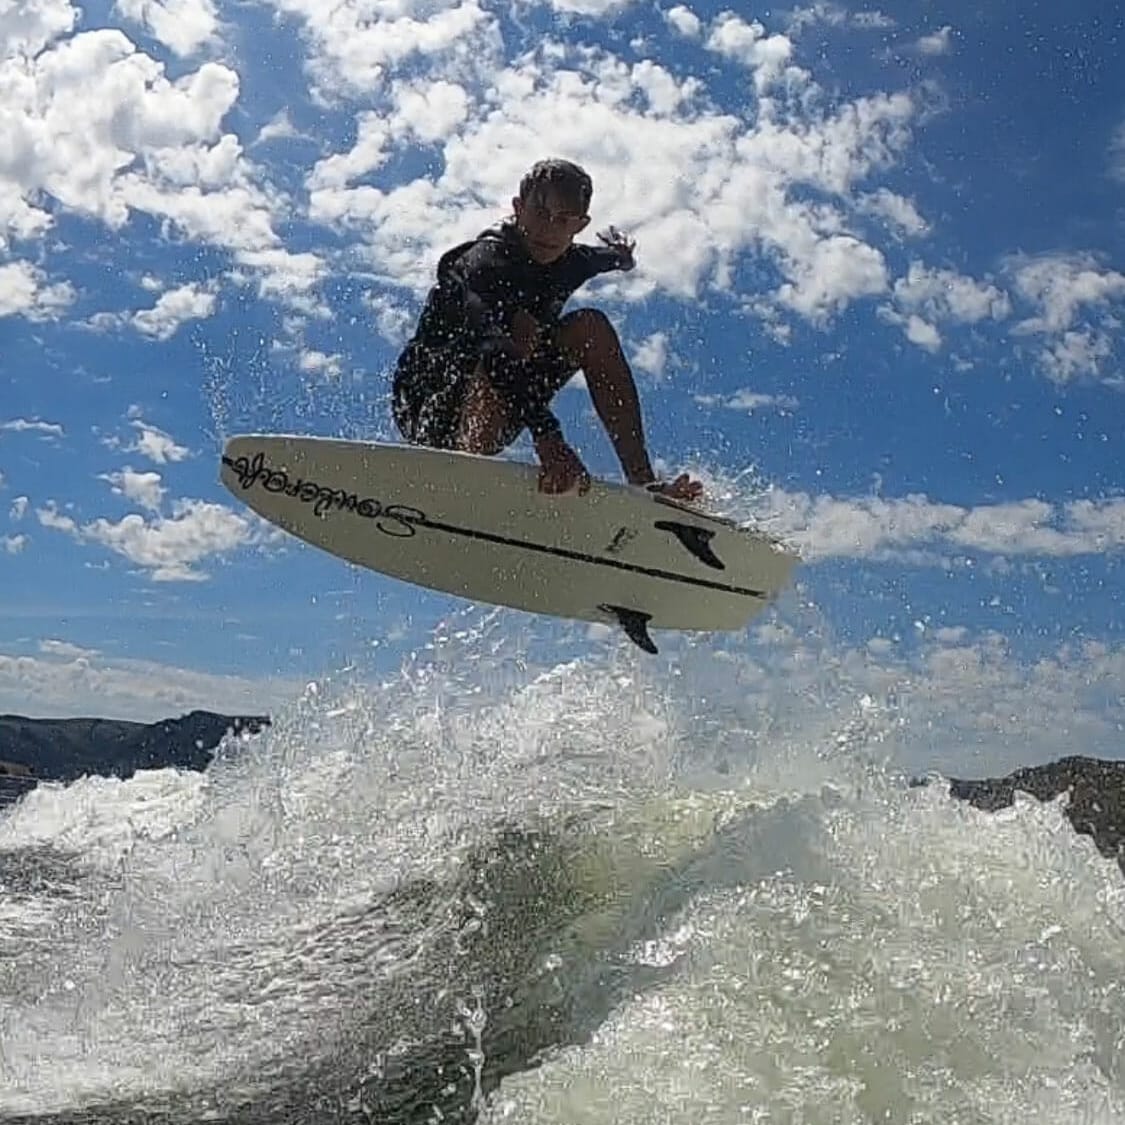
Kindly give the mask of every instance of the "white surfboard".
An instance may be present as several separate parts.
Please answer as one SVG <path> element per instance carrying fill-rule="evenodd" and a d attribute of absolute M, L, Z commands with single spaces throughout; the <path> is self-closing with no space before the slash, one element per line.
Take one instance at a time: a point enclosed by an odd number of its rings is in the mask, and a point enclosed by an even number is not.
<path fill-rule="evenodd" d="M 537 488 L 538 466 L 475 455 L 410 446 L 284 435 L 242 435 L 229 438 L 222 454 L 221 481 L 238 498 L 270 522 L 341 559 L 417 585 L 471 599 L 558 617 L 619 624 L 640 647 L 656 652 L 648 628 L 712 631 L 741 629 L 785 587 L 797 557 L 768 536 L 641 488 L 594 480 L 586 496 L 545 496 Z"/>

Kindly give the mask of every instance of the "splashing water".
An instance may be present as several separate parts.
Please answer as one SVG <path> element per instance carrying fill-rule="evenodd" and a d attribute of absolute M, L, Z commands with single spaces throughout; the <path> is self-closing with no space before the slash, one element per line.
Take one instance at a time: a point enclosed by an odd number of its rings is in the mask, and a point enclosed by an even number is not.
<path fill-rule="evenodd" d="M 987 815 L 904 779 L 929 745 L 894 699 L 857 691 L 840 661 L 818 667 L 783 647 L 772 663 L 682 642 L 656 663 L 613 648 L 602 658 L 537 667 L 495 614 L 440 633 L 426 654 L 377 686 L 352 680 L 313 686 L 261 736 L 223 750 L 203 776 L 164 771 L 37 788 L 0 819 L 0 877 L 10 889 L 0 921 L 0 1113 L 93 1114 L 101 1107 L 171 1107 L 179 1120 L 239 1113 L 255 1121 L 301 1106 L 311 1120 L 483 1120 L 491 1122 L 1113 1120 L 1125 1116 L 1125 1003 L 1117 972 L 1125 952 L 1125 912 L 1119 871 L 1066 825 L 1060 802 Z"/>

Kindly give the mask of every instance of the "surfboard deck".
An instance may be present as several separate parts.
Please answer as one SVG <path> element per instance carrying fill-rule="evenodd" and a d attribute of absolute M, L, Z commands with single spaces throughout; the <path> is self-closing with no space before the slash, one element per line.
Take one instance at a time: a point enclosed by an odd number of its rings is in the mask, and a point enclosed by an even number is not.
<path fill-rule="evenodd" d="M 220 479 L 232 494 L 272 524 L 348 562 L 421 586 L 473 600 L 559 617 L 618 624 L 642 649 L 656 651 L 648 628 L 712 631 L 741 629 L 786 586 L 797 557 L 771 537 L 642 488 L 595 480 L 586 496 L 546 496 L 537 491 L 538 466 L 463 453 L 410 446 L 294 435 L 250 434 L 230 437 L 222 453 Z"/>

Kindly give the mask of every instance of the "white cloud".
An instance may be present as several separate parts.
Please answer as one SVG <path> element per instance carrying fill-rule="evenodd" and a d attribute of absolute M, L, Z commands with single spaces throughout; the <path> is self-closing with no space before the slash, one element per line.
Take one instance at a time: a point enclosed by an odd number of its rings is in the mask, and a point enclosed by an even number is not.
<path fill-rule="evenodd" d="M 1017 293 L 1036 310 L 1036 314 L 1017 323 L 1012 330 L 1016 335 L 1039 337 L 1038 360 L 1047 375 L 1060 384 L 1082 376 L 1094 378 L 1105 376 L 1114 352 L 1113 340 L 1118 335 L 1119 317 L 1114 315 L 1114 306 L 1125 300 L 1125 275 L 1102 265 L 1090 254 L 1057 253 L 1031 257 L 1014 257 L 1009 263 Z"/>
<path fill-rule="evenodd" d="M 328 274 L 327 264 L 321 256 L 312 252 L 292 252 L 279 246 L 265 249 L 240 251 L 234 256 L 237 262 L 257 272 L 259 297 L 280 301 L 289 307 L 310 315 L 328 317 L 330 312 L 325 304 L 312 296 L 312 291 Z"/>
<path fill-rule="evenodd" d="M 375 318 L 375 326 L 380 335 L 391 344 L 400 347 L 406 343 L 414 327 L 414 311 L 402 302 L 396 301 L 384 293 L 369 292 L 364 295 L 363 301 L 371 310 Z"/>
<path fill-rule="evenodd" d="M 34 58 L 45 46 L 73 28 L 80 12 L 66 0 L 22 0 L 22 2 L 7 4 L 0 23 L 0 59 Z"/>
<path fill-rule="evenodd" d="M 141 23 L 152 36 L 180 56 L 192 55 L 216 36 L 218 25 L 215 6 L 211 0 L 116 0 L 115 9 L 127 18 Z"/>
<path fill-rule="evenodd" d="M 1063 557 L 1118 552 L 1125 548 L 1125 498 L 1051 504 L 1033 499 L 969 508 L 933 501 L 920 494 L 901 498 L 865 497 L 841 498 L 771 490 L 759 500 L 758 517 L 768 519 L 768 529 L 791 540 L 811 559 L 834 557 L 894 557 L 900 561 L 911 561 L 902 551 L 916 547 L 931 547 L 947 553 Z M 921 556 L 922 561 L 941 557 Z"/>
<path fill-rule="evenodd" d="M 162 341 L 171 338 L 182 324 L 190 320 L 207 318 L 213 314 L 216 302 L 215 293 L 203 285 L 189 283 L 162 293 L 152 308 L 136 312 L 132 318 L 133 325 L 142 334 Z"/>
<path fill-rule="evenodd" d="M 549 43 L 536 54 L 495 72 L 491 86 L 476 98 L 467 120 L 444 140 L 442 172 L 385 188 L 377 176 L 408 129 L 395 115 L 374 110 L 358 118 L 356 141 L 348 150 L 322 158 L 308 178 L 311 217 L 366 242 L 374 273 L 419 295 L 430 285 L 439 253 L 501 217 L 542 136 L 551 136 L 553 151 L 584 163 L 594 176 L 596 223 L 612 221 L 637 236 L 640 269 L 627 277 L 600 282 L 618 299 L 639 300 L 659 291 L 678 299 L 697 299 L 705 287 L 729 293 L 736 263 L 745 254 L 763 255 L 776 264 L 783 278 L 775 292 L 758 298 L 821 324 L 854 300 L 886 291 L 888 271 L 881 252 L 848 232 L 854 186 L 897 161 L 909 142 L 914 103 L 907 94 L 878 95 L 831 107 L 823 93 L 786 109 L 779 104 L 747 122 L 716 110 L 701 94 L 698 79 L 677 79 L 649 60 L 633 66 L 604 53 Z M 757 50 L 764 36 L 732 16 L 715 26 L 716 43 L 735 54 Z M 821 196 L 815 203 L 808 200 L 805 187 Z"/>
<path fill-rule="evenodd" d="M 9 512 L 9 517 L 11 521 L 16 522 L 20 521 L 26 513 L 30 499 L 25 495 L 14 497 Z"/>
<path fill-rule="evenodd" d="M 879 250 L 847 234 L 817 239 L 799 258 L 790 258 L 787 271 L 793 280 L 781 284 L 777 295 L 780 302 L 815 323 L 822 323 L 856 298 L 881 294 L 887 287 L 887 270 L 884 257 Z"/>
<path fill-rule="evenodd" d="M 916 237 L 929 233 L 930 225 L 919 213 L 913 201 L 884 188 L 880 188 L 873 192 L 859 196 L 858 210 L 877 216 L 885 221 L 898 233 L 905 236 Z"/>
<path fill-rule="evenodd" d="M 892 303 L 880 307 L 878 311 L 882 319 L 901 326 L 910 342 L 934 353 L 941 347 L 942 339 L 937 326 L 945 323 L 974 324 L 987 319 L 997 321 L 1005 318 L 1011 313 L 1011 301 L 1006 293 L 990 282 L 980 282 L 951 270 L 930 268 L 914 260 L 905 276 L 895 281 L 892 293 Z"/>
<path fill-rule="evenodd" d="M 633 353 L 632 362 L 634 367 L 658 380 L 664 378 L 668 357 L 668 335 L 664 332 L 659 331 L 649 335 L 637 345 Z"/>
<path fill-rule="evenodd" d="M 710 395 L 698 394 L 694 396 L 695 400 L 703 405 L 720 407 L 750 413 L 761 410 L 777 410 L 783 413 L 794 411 L 798 408 L 799 402 L 795 397 L 787 395 L 779 395 L 757 392 L 744 388 L 731 395 Z"/>
<path fill-rule="evenodd" d="M 0 711 L 16 711 L 48 718 L 93 715 L 153 723 L 197 708 L 238 715 L 273 713 L 297 697 L 302 685 L 271 677 L 255 678 L 217 675 L 153 661 L 117 659 L 61 641 L 47 641 L 40 657 L 0 651 Z"/>
<path fill-rule="evenodd" d="M 50 501 L 42 508 L 35 511 L 41 526 L 52 529 L 67 532 L 73 534 L 77 532 L 77 524 L 73 518 L 58 511 L 57 506 L 54 501 Z"/>
<path fill-rule="evenodd" d="M 702 21 L 691 9 L 683 5 L 675 5 L 664 13 L 664 18 L 668 25 L 683 36 L 690 38 L 699 38 L 702 32 Z"/>
<path fill-rule="evenodd" d="M 100 475 L 99 479 L 109 482 L 114 492 L 152 512 L 160 512 L 165 493 L 160 474 L 155 472 L 137 472 L 126 466 L 125 470 Z"/>
<path fill-rule="evenodd" d="M 100 650 L 83 647 L 62 640 L 51 638 L 39 640 L 38 651 L 44 654 L 66 658 L 93 658 L 100 655 Z"/>
<path fill-rule="evenodd" d="M 70 517 L 60 516 L 52 503 L 37 511 L 41 525 L 70 533 L 79 542 L 99 544 L 113 551 L 148 573 L 152 581 L 202 581 L 208 576 L 198 568 L 207 558 L 235 550 L 254 541 L 255 534 L 250 521 L 224 506 L 195 499 L 183 499 L 174 502 L 170 517 L 155 513 L 150 519 L 134 512 L 115 522 L 101 517 L 80 526 Z"/>
<path fill-rule="evenodd" d="M 276 9 L 303 19 L 311 56 L 309 65 L 314 81 L 314 94 L 323 98 L 350 93 L 366 96 L 379 91 L 389 71 L 406 63 L 419 64 L 440 60 L 453 69 L 463 67 L 472 73 L 484 63 L 497 59 L 501 45 L 494 17 L 482 9 L 476 0 L 431 0 L 427 4 L 412 0 L 346 0 L 330 6 L 319 0 L 272 0 Z"/>
<path fill-rule="evenodd" d="M 20 156 L 5 165 L 5 179 L 32 208 L 42 193 L 53 197 L 62 205 L 119 228 L 133 206 L 145 207 L 144 188 L 155 188 L 148 170 L 133 170 L 135 157 L 160 161 L 174 159 L 178 149 L 219 142 L 220 122 L 237 98 L 238 77 L 231 69 L 212 62 L 170 83 L 161 64 L 139 52 L 120 30 L 102 29 L 78 34 L 47 49 L 26 65 L 10 59 L 0 63 L 0 82 L 5 90 L 7 113 L 0 127 L 0 139 Z"/>
<path fill-rule="evenodd" d="M 305 182 L 311 193 L 344 187 L 356 179 L 382 166 L 390 156 L 388 145 L 391 139 L 391 128 L 382 115 L 373 111 L 365 111 L 356 116 L 356 141 L 346 153 L 335 154 L 317 161 Z"/>
<path fill-rule="evenodd" d="M 634 0 L 546 0 L 554 11 L 566 14 L 580 15 L 595 18 L 603 18 L 619 11 Z"/>
<path fill-rule="evenodd" d="M 75 294 L 72 286 L 66 281 L 48 285 L 43 271 L 23 260 L 0 264 L 0 317 L 22 315 L 33 321 L 42 321 L 56 318 L 74 299 Z M 24 236 L 38 231 L 22 231 L 18 229 L 14 232 Z M 3 232 L 0 228 L 0 250 L 4 249 Z M 3 207 L 3 195 L 0 189 L 0 207 Z"/>
<path fill-rule="evenodd" d="M 126 451 L 139 453 L 159 464 L 184 461 L 190 454 L 190 450 L 186 447 L 177 444 L 171 436 L 140 418 L 134 418 L 131 424 L 139 435 L 134 443 L 125 447 Z"/>
<path fill-rule="evenodd" d="M 952 49 L 952 40 L 953 30 L 951 26 L 945 25 L 933 33 L 920 37 L 915 44 L 916 50 L 923 55 L 934 56 L 948 54 Z"/>
<path fill-rule="evenodd" d="M 15 418 L 0 424 L 0 431 L 20 433 L 37 433 L 46 438 L 64 437 L 64 429 L 62 425 L 35 419 L 31 420 L 22 418 Z"/>
<path fill-rule="evenodd" d="M 272 140 L 284 139 L 301 137 L 302 135 L 293 123 L 287 109 L 282 109 L 261 128 L 253 143 L 254 146 L 266 143 Z"/>
<path fill-rule="evenodd" d="M 895 21 L 878 10 L 871 10 L 851 12 L 836 3 L 818 2 L 808 7 L 794 9 L 789 13 L 788 26 L 790 33 L 799 34 L 807 27 L 821 24 L 834 27 L 850 27 L 862 30 L 887 30 L 896 26 Z"/>
<path fill-rule="evenodd" d="M 338 378 L 342 370 L 342 357 L 339 353 L 329 354 L 313 349 L 305 349 L 300 352 L 298 359 L 298 366 L 301 371 L 306 373 L 325 376 L 330 379 Z"/>
<path fill-rule="evenodd" d="M 5 114 L 0 118 L 0 149 L 9 155 L 0 167 L 0 249 L 10 238 L 44 234 L 57 211 L 72 211 L 120 230 L 134 211 L 145 212 L 165 223 L 165 234 L 175 233 L 247 256 L 285 252 L 273 227 L 274 218 L 291 212 L 289 201 L 260 180 L 263 171 L 247 160 L 236 136 L 221 129 L 239 94 L 239 77 L 230 67 L 211 61 L 170 81 L 163 64 L 139 51 L 121 30 L 104 28 L 82 32 L 59 42 L 53 38 L 65 25 L 56 6 L 54 20 L 40 20 L 27 41 L 41 41 L 53 27 L 52 38 L 36 56 L 0 58 L 0 90 L 4 91 Z M 142 19 L 153 33 L 177 49 L 195 49 L 214 27 L 211 0 L 124 0 L 123 11 Z M 73 298 L 68 287 L 44 285 L 41 273 L 19 261 L 0 268 L 0 309 L 48 317 Z"/>
<path fill-rule="evenodd" d="M 1090 255 L 1057 253 L 1033 258 L 1013 259 L 1012 265 L 1016 286 L 1022 296 L 1040 307 L 1040 315 L 1021 321 L 1016 328 L 1022 332 L 1052 332 L 1070 328 L 1084 305 L 1100 305 L 1125 296 L 1125 275 L 1103 267 Z"/>
<path fill-rule="evenodd" d="M 762 24 L 756 21 L 748 23 L 732 12 L 724 12 L 712 24 L 705 43 L 708 48 L 724 57 L 740 62 L 752 71 L 756 89 L 761 95 L 789 69 L 794 76 L 806 77 L 804 72 L 788 66 L 793 52 L 791 40 L 784 34 L 768 34 Z"/>
<path fill-rule="evenodd" d="M 24 534 L 19 534 L 12 536 L 5 535 L 0 537 L 0 545 L 7 554 L 13 555 L 21 553 L 30 540 L 28 536 Z"/>
<path fill-rule="evenodd" d="M 896 22 L 892 17 L 888 16 L 877 9 L 856 11 L 851 18 L 855 27 L 876 30 L 884 30 L 893 28 L 897 26 Z"/>
<path fill-rule="evenodd" d="M 398 127 L 405 130 L 408 136 L 424 144 L 443 139 L 455 131 L 465 120 L 468 114 L 469 99 L 465 89 L 459 84 L 439 80 L 435 81 L 417 81 L 395 84 L 393 94 L 397 107 L 395 122 Z"/>

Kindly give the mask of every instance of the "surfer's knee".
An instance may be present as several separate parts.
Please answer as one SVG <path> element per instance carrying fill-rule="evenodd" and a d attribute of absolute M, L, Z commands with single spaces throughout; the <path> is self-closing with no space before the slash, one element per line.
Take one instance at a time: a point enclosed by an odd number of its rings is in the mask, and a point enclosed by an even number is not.
<path fill-rule="evenodd" d="M 582 356 L 592 352 L 608 351 L 619 347 L 620 343 L 616 330 L 608 317 L 601 310 L 591 307 L 582 307 L 568 314 L 560 321 L 559 336 L 560 342 L 572 352 Z"/>

